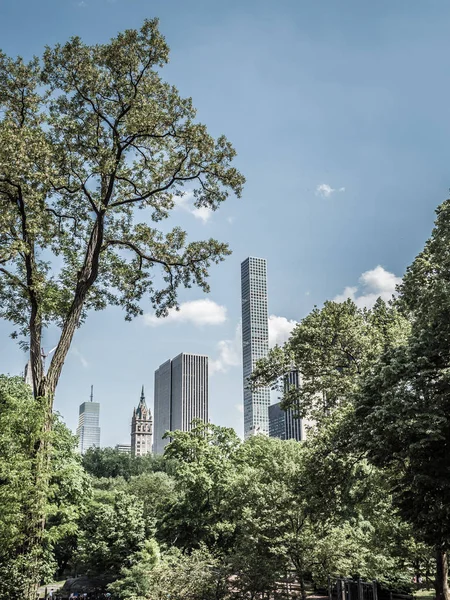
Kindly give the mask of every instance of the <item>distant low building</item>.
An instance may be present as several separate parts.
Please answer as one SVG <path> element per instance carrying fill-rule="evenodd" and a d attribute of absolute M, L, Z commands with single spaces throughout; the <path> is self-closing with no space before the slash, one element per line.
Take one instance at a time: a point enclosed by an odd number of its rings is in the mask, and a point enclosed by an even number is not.
<path fill-rule="evenodd" d="M 302 441 L 306 439 L 307 430 L 306 428 L 310 422 L 298 417 L 299 407 L 298 405 L 286 410 L 282 410 L 280 401 L 269 407 L 269 436 L 284 440 L 293 439 L 298 441 Z M 300 388 L 300 379 L 298 371 L 292 370 L 285 378 L 284 383 L 285 391 L 291 388 Z"/>
<path fill-rule="evenodd" d="M 123 453 L 131 453 L 131 444 L 116 444 L 115 448 L 118 452 Z"/>
<path fill-rule="evenodd" d="M 134 408 L 133 412 L 131 428 L 131 453 L 135 456 L 142 456 L 152 452 L 153 421 L 151 413 L 147 406 L 144 393 L 144 386 L 142 386 L 141 396 L 137 408 Z"/>
<path fill-rule="evenodd" d="M 99 423 L 100 403 L 93 401 L 93 386 L 91 386 L 91 392 L 90 401 L 82 403 L 79 409 L 79 421 L 76 433 L 79 442 L 78 447 L 80 454 L 84 454 L 88 448 L 100 447 L 100 428 Z"/>

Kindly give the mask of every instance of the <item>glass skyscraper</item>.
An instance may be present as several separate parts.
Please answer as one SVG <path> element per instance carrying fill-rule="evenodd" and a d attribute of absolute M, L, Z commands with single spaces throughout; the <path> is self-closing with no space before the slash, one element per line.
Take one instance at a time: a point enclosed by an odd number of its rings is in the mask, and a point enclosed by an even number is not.
<path fill-rule="evenodd" d="M 161 439 L 166 431 L 180 430 L 185 431 L 191 431 L 191 424 L 194 419 L 200 419 L 206 423 L 208 422 L 208 356 L 183 353 L 173 359 L 165 362 L 155 371 L 154 422 L 154 454 L 162 454 L 170 439 Z"/>
<path fill-rule="evenodd" d="M 242 324 L 243 362 L 244 397 L 244 437 L 247 438 L 258 433 L 269 434 L 269 421 L 270 389 L 266 387 L 253 391 L 249 388 L 248 377 L 252 372 L 258 359 L 267 357 L 268 351 L 268 320 L 267 285 L 267 268 L 265 259 L 250 257 L 241 263 Z"/>
<path fill-rule="evenodd" d="M 85 402 L 80 405 L 79 412 L 79 418 L 78 427 L 76 432 L 79 442 L 78 448 L 80 453 L 84 454 L 89 447 L 100 447 L 100 430 L 99 423 L 100 403 L 93 401 L 93 388 L 91 388 L 91 398 L 89 402 Z"/>
<path fill-rule="evenodd" d="M 304 441 L 307 436 L 307 429 L 314 423 L 312 421 L 297 417 L 300 411 L 299 399 L 296 399 L 293 406 L 286 411 L 281 408 L 281 402 L 269 406 L 269 435 L 283 440 L 293 439 L 299 441 Z M 291 370 L 284 378 L 284 386 L 285 392 L 294 389 L 298 389 L 301 384 L 300 373 L 296 370 Z"/>

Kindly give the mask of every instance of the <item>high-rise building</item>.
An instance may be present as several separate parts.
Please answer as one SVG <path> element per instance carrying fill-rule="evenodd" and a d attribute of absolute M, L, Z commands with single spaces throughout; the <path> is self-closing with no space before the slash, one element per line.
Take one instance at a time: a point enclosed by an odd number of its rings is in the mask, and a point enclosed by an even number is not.
<path fill-rule="evenodd" d="M 131 427 L 131 453 L 135 456 L 142 456 L 151 453 L 152 449 L 152 442 L 153 426 L 151 413 L 147 406 L 144 393 L 144 386 L 142 386 L 141 396 L 137 408 L 134 408 L 133 413 Z"/>
<path fill-rule="evenodd" d="M 24 373 L 24 380 L 26 384 L 28 384 L 33 390 L 33 379 L 31 363 L 31 359 L 30 359 L 25 366 Z"/>
<path fill-rule="evenodd" d="M 116 444 L 115 448 L 118 452 L 122 453 L 127 454 L 131 453 L 131 445 L 129 444 Z"/>
<path fill-rule="evenodd" d="M 89 447 L 100 447 L 100 429 L 99 425 L 100 403 L 93 401 L 93 386 L 91 386 L 91 392 L 90 401 L 81 404 L 79 410 L 79 420 L 76 432 L 79 442 L 78 448 L 80 453 L 84 454 Z"/>
<path fill-rule="evenodd" d="M 175 430 L 190 431 L 193 419 L 199 419 L 208 423 L 208 356 L 194 354 L 182 353 L 173 359 L 165 362 L 155 371 L 154 422 L 154 454 L 162 454 L 170 440 L 162 439 L 165 432 Z"/>
<path fill-rule="evenodd" d="M 258 360 L 267 356 L 268 352 L 268 323 L 267 288 L 267 268 L 265 259 L 250 257 L 241 263 L 242 326 L 243 362 L 244 397 L 244 437 L 247 438 L 258 433 L 269 435 L 269 419 L 270 391 L 268 387 L 251 390 L 247 379 L 251 374 Z"/>
<path fill-rule="evenodd" d="M 286 411 L 281 408 L 280 402 L 269 406 L 269 433 L 270 437 L 274 437 L 285 440 L 289 439 L 293 439 L 298 441 L 302 441 L 306 439 L 306 427 L 310 422 L 298 417 L 299 408 L 298 403 Z M 285 391 L 294 388 L 299 388 L 300 384 L 300 378 L 298 370 L 292 370 L 284 377 L 284 387 Z"/>

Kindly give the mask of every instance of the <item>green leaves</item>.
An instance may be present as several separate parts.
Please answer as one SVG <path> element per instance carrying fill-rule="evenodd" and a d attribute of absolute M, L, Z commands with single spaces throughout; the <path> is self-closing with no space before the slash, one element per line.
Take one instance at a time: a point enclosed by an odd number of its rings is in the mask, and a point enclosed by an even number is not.
<path fill-rule="evenodd" d="M 231 165 L 237 153 L 224 136 L 214 139 L 203 124 L 194 121 L 196 113 L 190 98 L 182 98 L 175 87 L 161 80 L 160 69 L 167 63 L 169 50 L 155 20 L 146 20 L 139 30 L 126 30 L 104 45 L 88 46 L 75 37 L 65 44 L 46 48 L 42 60 L 34 59 L 29 64 L 0 55 L 0 257 L 0 316 L 12 322 L 23 337 L 31 336 L 32 353 L 38 355 L 42 328 L 54 322 L 61 329 L 61 342 L 52 358 L 45 386 L 40 372 L 35 374 L 41 393 L 53 393 L 75 330 L 83 322 L 89 309 L 100 310 L 111 304 L 123 306 L 127 320 L 142 313 L 141 301 L 148 297 L 158 315 L 165 316 L 168 310 L 177 306 L 178 287 L 196 285 L 208 293 L 208 270 L 231 253 L 227 244 L 212 240 L 189 242 L 185 231 L 178 227 L 165 234 L 150 224 L 168 218 L 187 185 L 196 206 L 216 210 L 231 192 L 240 197 L 245 178 Z"/>
<path fill-rule="evenodd" d="M 52 554 L 55 547 L 63 538 L 76 532 L 83 497 L 89 495 L 89 484 L 74 449 L 75 441 L 74 437 L 55 415 L 54 431 L 47 434 L 46 440 L 51 446 L 45 473 L 48 478 L 49 485 L 44 498 L 36 495 L 35 469 L 37 460 L 36 447 L 41 437 L 43 418 L 40 404 L 33 398 L 30 388 L 20 379 L 0 376 L 0 504 L 2 508 L 0 515 L 0 559 L 1 569 L 0 596 L 7 598 L 24 598 L 26 587 L 36 575 L 32 569 L 38 569 L 37 578 L 45 574 L 51 577 L 56 566 Z M 40 547 L 27 551 L 30 533 L 35 519 L 44 517 L 48 520 Z M 36 514 L 35 506 L 42 503 L 43 514 Z"/>
<path fill-rule="evenodd" d="M 350 404 L 362 377 L 371 367 L 383 350 L 404 343 L 409 329 L 409 323 L 395 308 L 386 305 L 380 298 L 371 310 L 357 308 L 350 299 L 343 303 L 326 302 L 321 310 L 316 308 L 296 326 L 288 342 L 281 348 L 277 347 L 270 351 L 268 359 L 260 361 L 252 376 L 254 385 L 270 385 L 284 392 L 284 407 L 292 406 L 302 415 L 320 422 L 329 416 L 336 410 Z M 301 380 L 301 388 L 285 389 L 284 376 L 292 369 L 298 370 Z"/>

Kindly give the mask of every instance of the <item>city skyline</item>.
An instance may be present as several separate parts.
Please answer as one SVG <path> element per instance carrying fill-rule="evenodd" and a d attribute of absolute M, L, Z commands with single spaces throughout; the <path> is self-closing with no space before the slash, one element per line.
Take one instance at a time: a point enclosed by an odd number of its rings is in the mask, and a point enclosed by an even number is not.
<path fill-rule="evenodd" d="M 248 178 L 241 200 L 230 198 L 214 212 L 196 208 L 188 185 L 164 228 L 179 226 L 188 232 L 188 241 L 213 238 L 229 243 L 233 254 L 211 270 L 209 295 L 194 287 L 179 292 L 180 310 L 158 320 L 148 298 L 142 298 L 143 315 L 128 323 L 119 307 L 88 313 L 85 323 L 77 331 L 56 392 L 55 408 L 73 431 L 77 426 L 79 403 L 93 381 L 101 402 L 102 445 L 112 446 L 129 440 L 129 427 L 136 386 L 144 382 L 150 407 L 154 368 L 184 349 L 210 356 L 210 419 L 242 433 L 242 393 L 240 263 L 249 255 L 266 257 L 269 267 L 269 346 L 286 338 L 290 327 L 326 300 L 351 296 L 359 306 L 370 306 L 378 295 L 389 299 L 400 276 L 422 248 L 432 227 L 436 207 L 448 194 L 446 97 L 448 84 L 444 77 L 450 5 L 439 0 L 431 8 L 425 3 L 373 3 L 361 11 L 361 3 L 351 0 L 344 6 L 328 0 L 321 3 L 301 3 L 288 0 L 281 11 L 276 3 L 249 1 L 245 3 L 168 2 L 135 0 L 132 11 L 122 2 L 94 1 L 63 3 L 45 0 L 23 11 L 20 3 L 5 3 L 0 24 L 3 52 L 29 60 L 48 44 L 63 43 L 76 34 L 87 44 L 104 43 L 124 29 L 140 27 L 145 17 L 160 16 L 160 28 L 171 49 L 169 65 L 160 72 L 165 81 L 176 86 L 184 97 L 191 97 L 199 119 L 215 137 L 224 133 L 237 150 L 236 167 Z M 0 324 L 0 359 L 5 373 L 19 374 L 29 359 L 10 336 L 14 328 L 4 320 Z M 44 330 L 42 344 L 47 352 L 56 345 L 60 333 L 55 326 Z M 23 34 L 19 39 L 10 24 L 20 22 Z M 436 91 L 432 98 L 426 93 L 430 83 Z"/>

